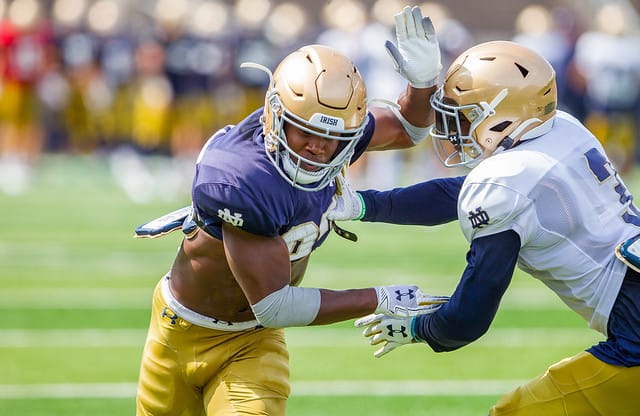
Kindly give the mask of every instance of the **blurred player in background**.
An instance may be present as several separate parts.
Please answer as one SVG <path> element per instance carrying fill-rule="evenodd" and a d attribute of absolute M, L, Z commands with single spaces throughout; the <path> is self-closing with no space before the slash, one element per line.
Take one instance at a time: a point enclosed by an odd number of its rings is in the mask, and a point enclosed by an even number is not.
<path fill-rule="evenodd" d="M 384 192 L 372 191 L 352 192 L 346 186 L 329 218 L 336 220 L 355 219 L 402 224 L 434 225 L 458 219 L 464 235 L 470 243 L 465 270 L 449 302 L 430 315 L 402 318 L 371 314 L 355 322 L 374 345 L 382 344 L 374 354 L 377 358 L 404 344 L 426 342 L 435 352 L 452 351 L 473 342 L 487 332 L 516 267 L 541 280 L 594 329 L 607 336 L 606 340 L 550 367 L 544 374 L 502 397 L 491 409 L 490 415 L 640 415 L 640 402 L 637 397 L 640 374 L 640 241 L 640 212 L 598 140 L 571 115 L 558 110 L 555 71 L 543 57 L 518 43 L 497 41 L 480 44 L 462 53 L 446 73 L 443 86 L 430 98 L 437 117 L 431 137 L 444 165 L 472 167 L 468 176 L 443 178 Z"/>
<path fill-rule="evenodd" d="M 151 322 L 141 365 L 137 402 L 137 415 L 219 415 L 223 414 L 284 415 L 290 389 L 288 356 L 282 327 L 329 324 L 373 312 L 405 315 L 437 309 L 444 298 L 422 294 L 416 286 L 404 285 L 338 291 L 299 287 L 312 251 L 325 240 L 333 224 L 325 217 L 335 198 L 337 187 L 335 179 L 346 166 L 360 157 L 364 151 L 411 147 L 429 133 L 425 128 L 431 123 L 428 101 L 440 71 L 440 55 L 431 20 L 422 18 L 420 8 L 406 9 L 395 17 L 398 46 L 387 44 L 398 70 L 410 83 L 398 100 L 399 108 L 367 108 L 366 88 L 358 70 L 348 58 L 328 47 L 317 45 L 305 46 L 284 58 L 274 72 L 254 63 L 249 66 L 264 70 L 271 79 L 264 106 L 234 126 L 224 127 L 211 137 L 198 157 L 192 191 L 192 208 L 183 225 L 185 236 L 169 273 L 161 279 L 154 293 Z M 146 228 L 161 233 L 162 221 L 155 221 Z"/>
<path fill-rule="evenodd" d="M 20 194 L 28 189 L 31 181 L 32 167 L 39 161 L 43 147 L 43 131 L 39 123 L 40 109 L 37 97 L 37 81 L 44 72 L 50 57 L 50 29 L 43 17 L 42 7 L 35 1 L 22 3 L 13 3 L 8 7 L 6 19 L 0 12 L 0 190 L 9 194 Z"/>
<path fill-rule="evenodd" d="M 626 173 L 631 171 L 636 161 L 637 142 L 640 137 L 638 131 L 638 117 L 640 113 L 640 54 L 627 52 L 640 50 L 640 18 L 631 6 L 622 2 L 606 2 L 596 11 L 594 19 L 594 29 L 581 34 L 577 41 L 573 64 L 577 75 L 582 78 L 583 91 L 586 110 L 585 124 L 602 143 L 610 158 L 620 172 Z"/>

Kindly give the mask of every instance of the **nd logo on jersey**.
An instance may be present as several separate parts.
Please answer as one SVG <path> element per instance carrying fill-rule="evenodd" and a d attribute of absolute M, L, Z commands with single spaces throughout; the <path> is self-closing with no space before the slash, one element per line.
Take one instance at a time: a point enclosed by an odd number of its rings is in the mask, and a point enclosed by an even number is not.
<path fill-rule="evenodd" d="M 472 228 L 481 228 L 489 224 L 490 218 L 487 212 L 480 207 L 476 207 L 475 211 L 469 211 L 469 216 L 468 218 L 471 224 Z"/>
<path fill-rule="evenodd" d="M 225 208 L 224 210 L 220 209 L 218 211 L 218 216 L 224 221 L 229 223 L 234 226 L 238 227 L 242 227 L 244 221 L 242 218 L 242 214 L 236 212 L 232 215 L 229 209 Z"/>

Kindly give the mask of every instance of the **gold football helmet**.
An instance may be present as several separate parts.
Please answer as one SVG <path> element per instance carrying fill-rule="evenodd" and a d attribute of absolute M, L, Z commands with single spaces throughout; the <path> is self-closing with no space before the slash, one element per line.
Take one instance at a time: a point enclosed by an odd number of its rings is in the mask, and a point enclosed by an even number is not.
<path fill-rule="evenodd" d="M 362 137 L 367 122 L 366 89 L 364 81 L 356 66 L 344 55 L 329 47 L 318 45 L 309 45 L 301 48 L 284 58 L 272 74 L 267 68 L 254 64 L 243 65 L 262 69 L 270 75 L 270 85 L 266 93 L 263 120 L 266 153 L 284 179 L 297 188 L 307 191 L 319 190 L 328 185 L 350 159 L 354 152 L 357 141 Z M 284 130 L 284 122 L 291 124 L 305 132 L 329 139 L 337 140 L 341 142 L 329 163 L 319 163 L 302 157 L 289 147 Z M 313 171 L 302 168 L 302 163 L 319 168 Z"/>
<path fill-rule="evenodd" d="M 431 98 L 431 104 L 436 113 L 436 123 L 431 133 L 438 156 L 446 167 L 461 166 L 474 167 L 485 157 L 501 149 L 508 149 L 517 142 L 542 135 L 551 128 L 557 105 L 557 92 L 555 72 L 547 60 L 527 47 L 509 41 L 493 41 L 477 45 L 462 53 L 449 67 L 442 86 Z"/>

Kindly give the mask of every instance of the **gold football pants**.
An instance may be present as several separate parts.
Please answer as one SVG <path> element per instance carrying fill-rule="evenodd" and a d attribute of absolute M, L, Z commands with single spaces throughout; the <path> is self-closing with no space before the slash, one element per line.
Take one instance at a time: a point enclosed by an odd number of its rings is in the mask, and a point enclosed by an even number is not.
<path fill-rule="evenodd" d="M 587 352 L 582 352 L 553 365 L 541 376 L 503 396 L 491 410 L 490 416 L 539 416 L 543 415 L 556 416 L 640 416 L 640 367 L 627 367 L 610 365 L 599 360 Z"/>
<path fill-rule="evenodd" d="M 288 396 L 290 392 L 288 354 L 282 329 L 253 329 L 235 332 L 220 331 L 194 325 L 178 317 L 165 303 L 159 285 L 154 292 L 151 320 L 142 358 L 136 403 L 138 416 L 243 415 L 284 415 Z"/>

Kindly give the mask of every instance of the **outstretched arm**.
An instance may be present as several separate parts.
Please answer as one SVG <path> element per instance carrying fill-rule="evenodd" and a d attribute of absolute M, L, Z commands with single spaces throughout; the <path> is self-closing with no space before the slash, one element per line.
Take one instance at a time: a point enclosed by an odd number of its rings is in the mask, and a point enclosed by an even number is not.
<path fill-rule="evenodd" d="M 407 7 L 400 13 L 395 16 L 395 25 L 397 46 L 388 40 L 385 46 L 392 59 L 396 71 L 408 81 L 407 90 L 397 99 L 397 106 L 387 107 L 375 107 L 370 110 L 375 116 L 376 130 L 367 150 L 378 150 L 411 147 L 428 136 L 430 127 L 434 121 L 434 115 L 429 102 L 430 96 L 435 92 L 441 67 L 440 51 L 433 24 L 428 17 L 423 18 L 420 8 L 416 6 L 412 8 Z"/>
<path fill-rule="evenodd" d="M 457 219 L 457 200 L 465 177 L 440 178 L 416 184 L 411 186 L 384 191 L 369 190 L 365 191 L 353 191 L 344 178 L 339 176 L 337 179 L 342 191 L 337 197 L 334 204 L 328 214 L 328 219 L 336 221 L 357 220 L 409 225 L 436 225 L 446 223 Z"/>
<path fill-rule="evenodd" d="M 502 297 L 511 280 L 520 247 L 520 240 L 518 234 L 511 230 L 474 239 L 467 257 L 468 263 L 460 282 L 450 300 L 432 314 L 406 318 L 392 317 L 380 314 L 368 315 L 355 321 L 356 327 L 364 327 L 363 334 L 368 339 L 371 345 L 380 346 L 373 354 L 378 358 L 403 345 L 419 342 L 427 342 L 435 352 L 452 351 L 472 342 L 484 334 L 489 327 L 495 315 Z"/>
<path fill-rule="evenodd" d="M 520 248 L 520 238 L 516 232 L 509 230 L 500 233 L 474 239 L 467 255 L 467 266 L 457 287 L 450 300 L 435 314 L 416 317 L 412 324 L 414 337 L 419 341 L 427 342 L 435 352 L 451 351 L 457 349 L 474 341 L 486 332 L 494 318 L 503 295 L 511 281 Z"/>
<path fill-rule="evenodd" d="M 423 294 L 416 286 L 410 285 L 384 286 L 336 291 L 324 289 L 297 287 L 291 285 L 291 270 L 288 247 L 280 236 L 273 237 L 256 235 L 225 223 L 222 225 L 224 250 L 230 269 L 249 302 L 257 320 L 265 327 L 282 327 L 326 324 L 351 319 L 374 312 L 405 316 L 431 312 L 437 309 L 446 299 Z"/>
<path fill-rule="evenodd" d="M 364 205 L 364 214 L 361 221 L 378 222 L 409 225 L 424 225 L 428 226 L 446 223 L 457 219 L 457 199 L 465 177 L 456 177 L 435 179 L 405 187 L 384 191 L 369 190 L 360 192 Z"/>

